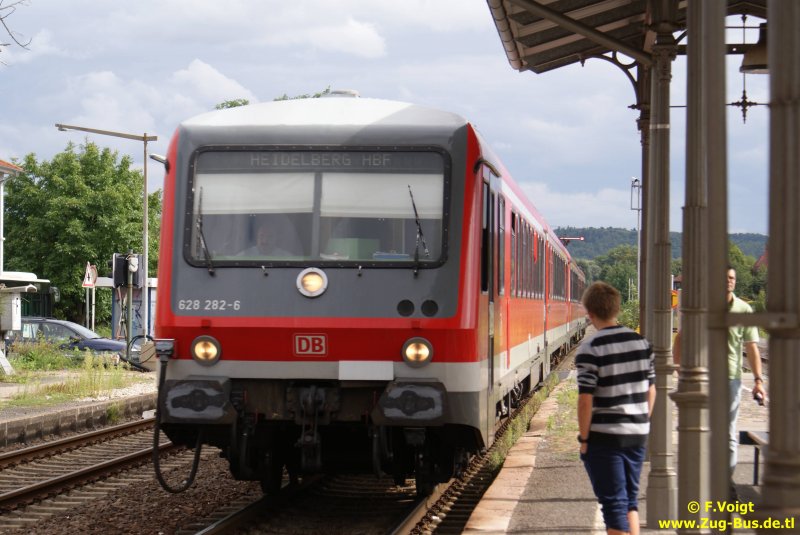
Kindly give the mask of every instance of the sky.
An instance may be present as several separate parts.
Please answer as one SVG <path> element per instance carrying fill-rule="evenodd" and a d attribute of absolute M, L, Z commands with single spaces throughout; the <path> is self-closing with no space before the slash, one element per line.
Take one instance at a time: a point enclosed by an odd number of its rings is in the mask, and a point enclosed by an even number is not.
<path fill-rule="evenodd" d="M 244 97 L 254 103 L 330 89 L 355 89 L 364 97 L 404 101 L 458 113 L 477 127 L 551 226 L 637 228 L 637 213 L 631 209 L 631 179 L 641 176 L 641 148 L 632 87 L 623 72 L 606 62 L 594 60 L 542 74 L 516 72 L 509 65 L 485 0 L 214 0 L 139 0 L 135 3 L 94 0 L 26 0 L 5 20 L 22 42 L 31 41 L 26 50 L 15 45 L 0 48 L 0 160 L 13 161 L 33 152 L 42 161 L 85 139 L 130 155 L 140 169 L 143 162 L 141 142 L 55 129 L 57 123 L 159 137 L 147 145 L 151 153 L 164 154 L 176 125 L 225 101 Z M 728 107 L 729 232 L 768 232 L 768 114 L 766 105 L 750 108 L 745 124 L 739 108 Z M 670 229 L 681 231 L 685 172 L 685 58 L 679 57 L 673 66 L 670 173 Z M 730 56 L 727 63 L 727 102 L 739 101 L 742 91 L 741 56 Z M 746 80 L 748 99 L 763 103 L 768 99 L 768 76 L 750 75 Z M 153 160 L 148 161 L 148 190 L 162 188 L 164 170 Z M 741 32 L 732 31 L 729 41 L 739 39 Z M 1 9 L 16 0 L 0 0 Z M 0 44 L 11 40 L 0 33 Z"/>

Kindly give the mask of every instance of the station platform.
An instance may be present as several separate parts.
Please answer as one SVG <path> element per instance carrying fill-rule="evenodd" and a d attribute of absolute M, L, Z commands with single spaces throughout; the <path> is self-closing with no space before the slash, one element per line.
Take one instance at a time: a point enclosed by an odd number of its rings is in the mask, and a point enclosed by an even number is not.
<path fill-rule="evenodd" d="M 64 432 L 80 432 L 94 429 L 118 420 L 139 418 L 146 411 L 156 409 L 155 381 L 150 385 L 142 384 L 115 393 L 115 397 L 101 400 L 78 400 L 55 405 L 5 406 L 0 403 L 0 448 L 27 443 L 31 441 L 59 435 Z M 34 386 L 23 383 L 9 383 L 1 382 L 0 387 L 0 401 L 7 401 L 20 394 L 36 390 Z M 69 376 L 57 374 L 41 379 L 38 386 L 64 382 Z"/>
<path fill-rule="evenodd" d="M 561 381 L 531 421 L 530 429 L 512 448 L 498 476 L 471 516 L 463 533 L 475 535 L 502 534 L 543 534 L 561 535 L 569 533 L 606 534 L 605 527 L 600 509 L 579 456 L 576 409 L 577 387 L 574 371 Z M 760 498 L 761 486 L 753 486 L 754 446 L 740 445 L 734 478 L 740 503 L 752 501 L 757 509 Z M 738 430 L 766 431 L 768 427 L 768 409 L 757 404 L 748 393 L 753 385 L 753 374 L 745 373 L 743 380 L 742 404 L 738 424 Z M 647 484 L 650 464 L 646 461 L 640 481 L 640 526 L 642 534 L 675 533 L 675 529 L 666 529 L 647 525 Z M 673 464 L 677 472 L 677 449 L 678 435 L 676 430 L 673 434 Z M 677 410 L 673 403 L 674 423 L 677 427 Z M 756 532 L 738 528 L 735 534 Z M 763 455 L 761 459 L 763 474 Z"/>

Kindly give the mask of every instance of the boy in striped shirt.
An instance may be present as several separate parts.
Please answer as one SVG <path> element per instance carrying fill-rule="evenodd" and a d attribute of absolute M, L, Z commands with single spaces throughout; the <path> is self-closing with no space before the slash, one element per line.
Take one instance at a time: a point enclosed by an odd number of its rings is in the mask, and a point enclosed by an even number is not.
<path fill-rule="evenodd" d="M 653 352 L 649 343 L 637 333 L 617 323 L 621 299 L 618 291 L 607 283 L 595 282 L 585 291 L 582 300 L 588 316 L 597 331 L 583 342 L 575 358 L 579 394 L 578 411 L 580 454 L 594 491 L 601 505 L 608 534 L 639 534 L 638 498 L 639 480 L 646 449 L 650 416 L 656 396 Z"/>

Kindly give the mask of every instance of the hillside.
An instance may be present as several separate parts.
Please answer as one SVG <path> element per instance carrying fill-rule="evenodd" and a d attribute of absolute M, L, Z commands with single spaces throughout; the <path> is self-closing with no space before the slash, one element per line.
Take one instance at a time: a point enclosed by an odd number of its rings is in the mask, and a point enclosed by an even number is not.
<path fill-rule="evenodd" d="M 628 245 L 635 246 L 637 241 L 637 233 L 635 229 L 608 228 L 589 228 L 559 227 L 554 230 L 559 237 L 583 237 L 585 241 L 570 241 L 568 247 L 571 255 L 575 258 L 593 259 L 598 256 L 604 255 L 610 250 L 620 245 Z M 735 244 L 747 255 L 757 259 L 763 254 L 766 244 L 767 236 L 759 234 L 748 233 L 730 234 L 731 241 Z M 673 258 L 680 258 L 682 254 L 682 233 L 670 232 Z"/>

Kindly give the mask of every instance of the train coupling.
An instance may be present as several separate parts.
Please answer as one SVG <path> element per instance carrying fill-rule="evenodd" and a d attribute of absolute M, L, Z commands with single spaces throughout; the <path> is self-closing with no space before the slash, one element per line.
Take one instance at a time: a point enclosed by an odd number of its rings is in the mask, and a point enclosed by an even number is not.
<path fill-rule="evenodd" d="M 169 380 L 165 382 L 164 387 L 165 392 L 161 397 L 162 406 L 158 408 L 162 415 L 162 423 L 220 424 L 230 424 L 236 422 L 236 410 L 230 402 L 231 382 L 229 378 L 219 377 L 190 378 L 180 380 Z"/>
<path fill-rule="evenodd" d="M 441 382 L 426 382 L 396 381 L 388 384 L 372 412 L 372 419 L 378 425 L 442 425 L 446 414 L 447 391 Z"/>
<path fill-rule="evenodd" d="M 300 437 L 295 446 L 300 448 L 301 458 L 301 467 L 303 471 L 319 471 L 322 467 L 321 440 L 318 426 L 329 424 L 331 420 L 331 414 L 339 410 L 340 404 L 340 392 L 338 388 L 313 385 L 291 387 L 287 391 L 287 405 L 290 411 L 295 414 L 295 422 L 301 426 Z"/>

